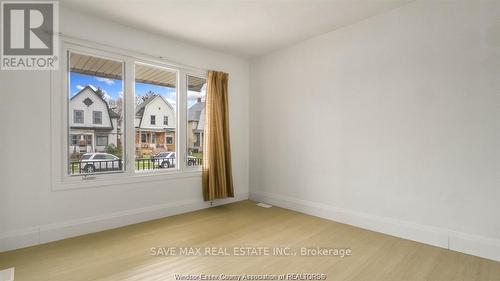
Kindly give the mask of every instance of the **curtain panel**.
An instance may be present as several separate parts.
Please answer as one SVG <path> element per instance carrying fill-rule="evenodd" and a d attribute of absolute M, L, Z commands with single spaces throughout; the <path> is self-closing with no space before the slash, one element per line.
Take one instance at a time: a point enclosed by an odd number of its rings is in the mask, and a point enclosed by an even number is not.
<path fill-rule="evenodd" d="M 231 160 L 231 154 L 229 130 L 228 88 L 228 74 L 223 72 L 209 71 L 208 75 L 206 99 L 204 145 L 204 152 L 202 172 L 203 197 L 205 201 L 209 201 L 229 197 L 234 197 Z"/>

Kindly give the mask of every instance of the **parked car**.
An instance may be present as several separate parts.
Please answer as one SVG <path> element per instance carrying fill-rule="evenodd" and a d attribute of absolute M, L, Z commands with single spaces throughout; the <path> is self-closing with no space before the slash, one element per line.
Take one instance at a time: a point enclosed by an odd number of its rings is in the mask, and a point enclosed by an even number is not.
<path fill-rule="evenodd" d="M 111 154 L 105 153 L 86 153 L 81 156 L 80 161 L 80 167 L 85 173 L 89 173 L 107 171 L 114 171 L 122 169 L 122 160 L 116 156 Z"/>
<path fill-rule="evenodd" d="M 175 162 L 176 156 L 175 152 L 160 152 L 153 157 L 152 160 L 155 164 L 162 168 L 170 168 L 175 167 Z"/>

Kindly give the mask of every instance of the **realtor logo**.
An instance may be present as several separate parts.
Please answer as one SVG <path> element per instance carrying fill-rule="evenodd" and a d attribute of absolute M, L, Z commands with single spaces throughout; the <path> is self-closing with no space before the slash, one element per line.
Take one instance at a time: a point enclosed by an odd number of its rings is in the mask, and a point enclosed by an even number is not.
<path fill-rule="evenodd" d="M 2 18 L 1 23 L 2 38 L 1 47 L 1 61 L 0 68 L 3 70 L 53 70 L 58 68 L 58 3 L 54 1 L 1 1 L 1 14 Z"/>

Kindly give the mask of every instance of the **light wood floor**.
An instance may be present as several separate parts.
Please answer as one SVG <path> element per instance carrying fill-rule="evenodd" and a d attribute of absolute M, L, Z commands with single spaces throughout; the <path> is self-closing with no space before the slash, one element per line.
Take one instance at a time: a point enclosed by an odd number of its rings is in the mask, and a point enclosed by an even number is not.
<path fill-rule="evenodd" d="M 328 280 L 381 280 L 385 281 L 428 280 L 435 281 L 460 280 L 487 281 L 500 280 L 500 263 L 385 235 L 275 207 L 268 209 L 258 207 L 250 200 L 241 202 L 92 234 L 0 254 L 0 269 L 15 267 L 15 281 L 124 280 L 174 280 L 174 274 L 185 273 L 228 274 L 243 273 L 248 274 L 309 273 L 326 273 Z M 352 249 L 352 256 L 343 258 L 335 257 L 273 256 L 257 257 L 150 256 L 150 247 L 189 247 L 241 247 L 250 246 L 299 248 L 304 247 L 348 247 Z"/>

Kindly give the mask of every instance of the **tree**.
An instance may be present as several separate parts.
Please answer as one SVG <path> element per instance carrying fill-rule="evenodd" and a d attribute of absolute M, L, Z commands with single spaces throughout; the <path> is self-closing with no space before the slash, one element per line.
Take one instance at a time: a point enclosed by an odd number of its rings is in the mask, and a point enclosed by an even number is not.
<path fill-rule="evenodd" d="M 100 96 L 100 97 L 104 99 L 105 95 L 105 93 L 99 86 L 96 90 L 96 94 Z"/>
<path fill-rule="evenodd" d="M 142 101 L 144 101 L 150 98 L 159 95 L 154 92 L 150 90 L 145 94 L 145 95 L 141 97 L 142 99 Z"/>
<path fill-rule="evenodd" d="M 117 146 L 113 144 L 108 144 L 105 149 L 106 151 L 106 153 L 112 154 L 120 158 L 122 157 L 122 149 L 121 145 L 119 146 Z"/>

